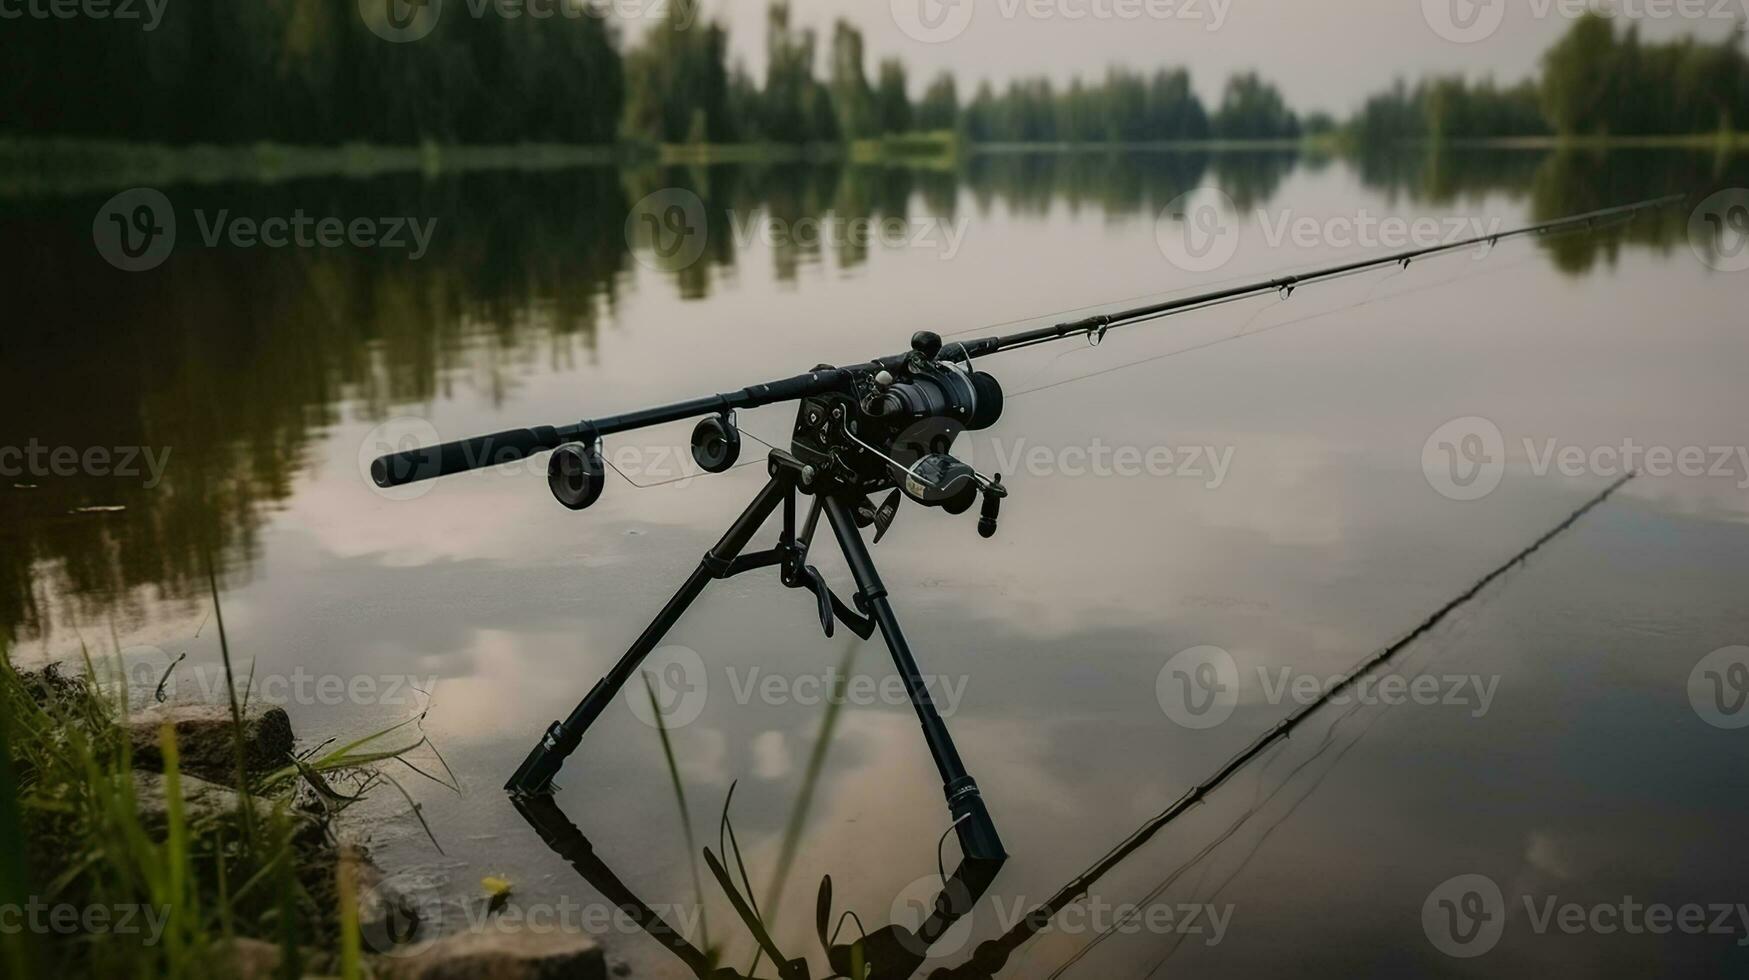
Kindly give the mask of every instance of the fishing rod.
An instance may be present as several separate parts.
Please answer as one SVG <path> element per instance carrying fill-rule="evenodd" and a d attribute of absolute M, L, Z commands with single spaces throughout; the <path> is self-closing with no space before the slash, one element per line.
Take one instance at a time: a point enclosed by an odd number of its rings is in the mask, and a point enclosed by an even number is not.
<path fill-rule="evenodd" d="M 737 465 L 742 446 L 737 411 L 793 401 L 800 402 L 789 449 L 772 448 L 767 460 L 769 480 L 625 654 L 564 720 L 554 722 L 504 787 L 516 796 L 549 794 L 556 774 L 606 707 L 710 582 L 774 566 L 783 585 L 812 593 L 822 630 L 829 638 L 840 623 L 865 640 L 880 630 L 920 723 L 943 787 L 964 857 L 998 861 L 1006 855 L 992 819 L 935 705 L 861 532 L 872 526 L 877 544 L 891 527 L 903 499 L 958 516 L 980 503 L 978 533 L 993 537 L 1006 490 L 1000 474 L 984 475 L 949 452 L 960 433 L 993 427 L 1003 414 L 1002 383 L 975 363 L 993 355 L 1082 336 L 1098 343 L 1111 330 L 1272 293 L 1290 297 L 1295 288 L 1488 243 L 1631 217 L 1684 199 L 1673 195 L 1448 243 L 1287 275 L 1002 336 L 945 344 L 937 332 L 917 331 L 908 351 L 849 366 L 820 365 L 806 373 L 731 391 L 567 425 L 524 428 L 382 456 L 372 463 L 372 480 L 385 489 L 514 461 L 548 451 L 548 488 L 563 506 L 580 512 L 598 501 L 605 487 L 604 437 L 699 417 L 690 442 L 694 461 L 707 473 L 723 473 Z M 807 558 L 823 515 L 858 587 L 848 602 L 834 592 Z M 782 508 L 778 543 L 763 551 L 743 553 L 762 526 Z M 797 497 L 811 498 L 806 516 L 798 518 Z"/>
<path fill-rule="evenodd" d="M 1687 195 L 1678 194 L 1587 212 L 1524 227 L 1337 265 L 1296 275 L 1286 275 L 1161 302 L 1114 313 L 1097 314 L 1081 319 L 1023 332 L 950 345 L 943 353 L 951 357 L 982 357 L 1078 336 L 1101 340 L 1109 330 L 1273 293 L 1288 299 L 1297 287 L 1335 279 L 1394 265 L 1406 270 L 1415 260 L 1485 244 L 1492 246 L 1502 241 L 1582 226 L 1593 227 L 1608 220 L 1631 217 L 1642 211 L 1660 208 L 1685 200 Z"/>

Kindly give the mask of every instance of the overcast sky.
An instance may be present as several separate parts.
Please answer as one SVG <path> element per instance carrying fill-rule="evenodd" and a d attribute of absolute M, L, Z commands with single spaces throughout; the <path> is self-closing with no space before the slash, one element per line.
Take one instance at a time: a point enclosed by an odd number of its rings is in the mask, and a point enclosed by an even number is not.
<path fill-rule="evenodd" d="M 1167 64 L 1186 65 L 1205 100 L 1216 101 L 1225 78 L 1234 71 L 1256 68 L 1280 84 L 1296 110 L 1326 109 L 1343 115 L 1397 76 L 1459 72 L 1514 81 L 1534 72 L 1539 53 L 1568 28 L 1573 0 L 1110 0 L 794 0 L 794 19 L 828 38 L 833 21 L 842 17 L 860 26 L 867 41 L 870 75 L 878 57 L 899 55 L 911 69 L 914 95 L 927 77 L 945 68 L 956 73 L 966 95 L 981 77 L 1000 82 L 1016 75 L 1047 74 L 1064 82 L 1077 74 L 1098 75 L 1113 63 L 1143 68 Z M 1610 0 L 1620 16 L 1640 23 L 1646 38 L 1663 38 L 1689 33 L 1710 39 L 1724 38 L 1749 7 L 1749 0 Z M 763 73 L 766 0 L 702 0 L 704 14 L 730 26 L 734 54 L 758 75 Z M 1442 36 L 1433 23 L 1460 37 L 1467 31 L 1480 39 L 1461 43 Z M 942 37 L 928 42 L 913 35 Z"/>

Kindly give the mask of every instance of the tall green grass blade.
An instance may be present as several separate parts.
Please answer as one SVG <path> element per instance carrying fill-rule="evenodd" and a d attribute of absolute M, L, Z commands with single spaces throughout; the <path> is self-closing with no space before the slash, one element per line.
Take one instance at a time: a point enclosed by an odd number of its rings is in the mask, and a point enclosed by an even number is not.
<path fill-rule="evenodd" d="M 822 716 L 819 732 L 814 744 L 786 826 L 766 905 L 769 915 L 775 920 L 791 868 L 798 851 L 802 833 L 815 796 L 829 748 L 834 738 L 845 701 L 846 683 L 862 645 L 860 640 L 852 638 L 846 647 L 840 663 L 833 690 Z"/>
<path fill-rule="evenodd" d="M 656 725 L 667 768 L 676 797 L 689 861 L 690 871 L 700 914 L 701 943 L 708 955 L 712 955 L 707 914 L 700 872 L 698 866 L 698 849 L 693 835 L 692 822 L 682 780 L 661 709 L 647 672 L 640 672 Z"/>
<path fill-rule="evenodd" d="M 340 934 L 340 973 L 342 980 L 363 980 L 361 933 L 357 903 L 355 871 L 352 858 L 344 858 L 337 863 Z"/>
<path fill-rule="evenodd" d="M 167 818 L 167 832 L 163 855 L 161 904 L 170 908 L 172 926 L 166 933 L 166 951 L 174 963 L 185 952 L 183 930 L 197 919 L 198 913 L 190 888 L 189 841 L 179 768 L 179 752 L 174 728 L 166 723 L 159 730 L 159 745 L 162 756 Z"/>
<path fill-rule="evenodd" d="M 20 789 L 12 760 L 12 729 L 20 707 L 11 703 L 18 685 L 7 646 L 0 641 L 0 673 L 4 674 L 5 695 L 0 698 L 0 779 L 0 841 L 8 842 L 0 847 L 0 907 L 22 908 L 27 900 L 28 885 L 23 846 L 23 824 L 20 811 Z M 23 932 L 2 931 L 0 935 L 0 963 L 5 963 L 7 976 L 24 977 L 32 975 L 28 940 Z"/>

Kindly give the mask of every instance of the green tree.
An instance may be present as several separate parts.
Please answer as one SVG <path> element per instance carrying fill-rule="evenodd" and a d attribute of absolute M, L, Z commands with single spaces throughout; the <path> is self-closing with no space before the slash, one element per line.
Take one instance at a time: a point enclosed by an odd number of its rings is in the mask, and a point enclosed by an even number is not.
<path fill-rule="evenodd" d="M 1542 102 L 1545 114 L 1556 131 L 1562 134 L 1605 131 L 1608 125 L 1604 113 L 1612 88 L 1612 74 L 1617 66 L 1618 55 L 1612 25 L 1602 16 L 1588 14 L 1576 22 L 1563 38 L 1543 55 Z"/>
<path fill-rule="evenodd" d="M 729 74 L 726 64 L 728 42 L 727 33 L 720 25 L 690 18 L 682 4 L 672 4 L 664 21 L 651 28 L 642 46 L 629 53 L 625 60 L 626 89 L 625 132 L 629 137 L 657 142 L 728 142 L 738 137 L 735 115 L 731 112 Z"/>
<path fill-rule="evenodd" d="M 1294 114 L 1287 106 L 1279 90 L 1254 71 L 1233 76 L 1226 85 L 1213 127 L 1216 135 L 1226 139 L 1287 139 L 1299 136 L 1299 124 Z"/>
<path fill-rule="evenodd" d="M 835 23 L 831 50 L 830 93 L 837 110 L 838 128 L 845 139 L 859 139 L 879 135 L 881 130 L 878 110 L 874 93 L 870 87 L 864 72 L 864 42 L 861 33 L 846 21 L 840 20 Z"/>
<path fill-rule="evenodd" d="M 935 131 L 955 129 L 960 125 L 960 108 L 956 81 L 952 73 L 942 72 L 928 86 L 916 109 L 916 125 L 920 130 Z"/>
<path fill-rule="evenodd" d="M 913 110 L 909 99 L 907 73 L 903 63 L 897 59 L 885 59 L 880 63 L 878 83 L 874 98 L 878 128 L 881 133 L 903 133 L 913 129 Z"/>

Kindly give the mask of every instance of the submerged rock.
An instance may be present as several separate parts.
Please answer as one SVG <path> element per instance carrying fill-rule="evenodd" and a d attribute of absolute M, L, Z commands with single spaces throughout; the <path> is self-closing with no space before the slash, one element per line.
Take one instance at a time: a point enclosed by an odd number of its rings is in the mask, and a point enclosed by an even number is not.
<path fill-rule="evenodd" d="M 213 948 L 210 975 L 228 980 L 279 980 L 285 973 L 286 948 L 278 944 L 257 939 L 238 937 L 221 942 Z M 338 973 L 337 955 L 303 946 L 298 950 L 299 960 L 297 975 L 305 977 L 331 976 Z"/>
<path fill-rule="evenodd" d="M 214 780 L 233 782 L 236 769 L 236 731 L 229 705 L 172 703 L 149 707 L 129 715 L 125 727 L 131 743 L 136 767 L 160 771 L 163 762 L 159 744 L 159 729 L 168 722 L 176 732 L 181 771 Z M 295 745 L 290 719 L 282 707 L 250 705 L 243 714 L 241 734 L 245 768 L 252 773 L 270 771 L 288 764 Z"/>
<path fill-rule="evenodd" d="M 234 815 L 240 811 L 245 795 L 231 788 L 187 773 L 179 773 L 184 820 L 191 824 Z M 168 819 L 167 778 L 161 773 L 137 770 L 132 773 L 137 810 L 143 826 L 152 831 L 162 830 Z M 266 819 L 275 808 L 273 802 L 249 795 L 249 803 L 257 819 Z M 312 820 L 311 815 L 288 807 L 286 811 L 295 821 L 308 822 Z"/>
<path fill-rule="evenodd" d="M 378 975 L 386 980 L 602 980 L 607 976 L 604 956 L 598 944 L 582 933 L 517 931 L 513 932 L 466 932 L 439 940 L 415 956 L 379 965 Z"/>

